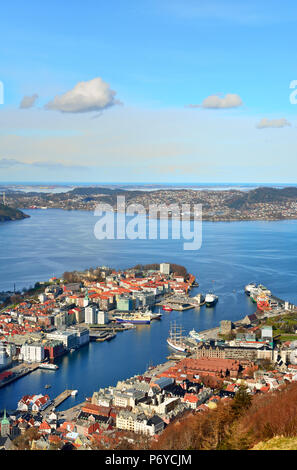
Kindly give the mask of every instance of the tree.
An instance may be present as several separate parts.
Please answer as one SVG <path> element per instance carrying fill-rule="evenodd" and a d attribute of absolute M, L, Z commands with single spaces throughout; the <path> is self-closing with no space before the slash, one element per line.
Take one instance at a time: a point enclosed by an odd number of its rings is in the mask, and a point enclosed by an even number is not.
<path fill-rule="evenodd" d="M 250 407 L 252 402 L 252 398 L 250 394 L 247 390 L 247 386 L 240 386 L 234 397 L 231 407 L 233 413 L 236 418 L 240 416 Z"/>

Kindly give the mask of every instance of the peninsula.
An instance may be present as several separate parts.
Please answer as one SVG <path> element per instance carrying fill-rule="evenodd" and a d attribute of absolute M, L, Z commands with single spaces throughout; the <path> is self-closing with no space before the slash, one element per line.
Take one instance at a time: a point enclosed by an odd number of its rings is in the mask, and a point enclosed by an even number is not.
<path fill-rule="evenodd" d="M 3 204 L 0 204 L 0 222 L 2 222 L 16 220 L 27 218 L 30 216 L 17 209 Z"/>

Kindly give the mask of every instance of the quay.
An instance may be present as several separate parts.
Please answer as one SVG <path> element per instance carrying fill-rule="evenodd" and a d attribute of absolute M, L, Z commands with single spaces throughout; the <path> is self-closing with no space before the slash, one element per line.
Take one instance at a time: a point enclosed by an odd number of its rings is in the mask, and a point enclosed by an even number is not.
<path fill-rule="evenodd" d="M 100 342 L 107 341 L 115 337 L 116 335 L 116 333 L 112 330 L 110 330 L 106 329 L 102 331 L 93 331 L 89 333 L 90 341 L 98 341 Z"/>
<path fill-rule="evenodd" d="M 166 299 L 166 305 L 167 305 L 174 310 L 179 311 L 183 311 L 195 308 L 199 308 L 205 304 L 205 300 L 202 294 L 198 294 L 194 297 L 191 297 L 187 295 L 178 294 L 174 294 L 172 295 L 168 295 Z M 154 305 L 156 306 L 163 306 L 165 302 L 163 301 L 164 302 L 159 302 Z"/>
<path fill-rule="evenodd" d="M 9 372 L 13 375 L 11 376 L 6 377 L 8 378 L 2 380 L 0 383 L 0 388 L 4 387 L 5 386 L 34 371 L 39 368 L 39 363 L 34 363 L 32 364 L 21 364 L 2 372 Z"/>
<path fill-rule="evenodd" d="M 68 398 L 70 397 L 73 390 L 65 390 L 55 398 L 49 406 L 44 410 L 47 413 L 56 409 L 62 403 Z"/>

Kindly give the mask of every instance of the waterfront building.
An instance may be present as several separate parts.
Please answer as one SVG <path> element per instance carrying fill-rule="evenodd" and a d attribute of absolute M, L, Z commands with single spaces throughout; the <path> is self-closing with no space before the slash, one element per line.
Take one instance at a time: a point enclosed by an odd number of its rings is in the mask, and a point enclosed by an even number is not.
<path fill-rule="evenodd" d="M 228 320 L 222 320 L 220 323 L 220 333 L 224 335 L 227 334 L 231 333 L 231 331 L 234 326 L 232 322 Z"/>
<path fill-rule="evenodd" d="M 106 311 L 98 311 L 97 314 L 97 319 L 96 323 L 100 325 L 104 325 L 108 323 L 109 323 L 109 319 L 108 314 Z"/>
<path fill-rule="evenodd" d="M 21 411 L 28 411 L 30 410 L 38 412 L 38 411 L 42 411 L 48 407 L 52 402 L 50 399 L 48 395 L 37 394 L 39 395 L 24 395 L 18 403 L 18 405 L 17 409 Z"/>
<path fill-rule="evenodd" d="M 131 311 L 132 311 L 135 305 L 134 299 L 131 297 L 129 296 L 119 297 L 116 303 L 116 306 L 117 310 L 126 312 Z"/>
<path fill-rule="evenodd" d="M 47 333 L 46 335 L 47 339 L 56 340 L 56 341 L 60 341 L 65 345 L 63 346 L 67 349 L 75 348 L 77 343 L 76 333 L 74 331 L 70 330 L 64 331 L 58 330 L 56 331 L 51 333 Z"/>
<path fill-rule="evenodd" d="M 0 370 L 2 370 L 10 366 L 12 360 L 10 356 L 7 352 L 7 347 L 4 342 L 1 341 L 0 344 Z"/>
<path fill-rule="evenodd" d="M 90 305 L 85 308 L 85 323 L 90 324 L 96 324 L 97 320 L 97 307 L 94 305 Z"/>
<path fill-rule="evenodd" d="M 40 343 L 30 343 L 32 344 L 25 343 L 21 348 L 20 355 L 20 359 L 26 362 L 40 362 L 44 360 L 45 356 L 44 346 Z"/>
<path fill-rule="evenodd" d="M 52 340 L 48 341 L 44 344 L 45 358 L 52 360 L 60 356 L 65 352 L 65 348 L 63 343 L 60 339 L 60 341 L 55 340 Z"/>
<path fill-rule="evenodd" d="M 89 329 L 85 327 L 79 326 L 75 326 L 77 327 L 72 326 L 65 331 L 68 332 L 72 334 L 75 334 L 76 338 L 76 342 L 75 345 L 76 347 L 80 347 L 84 345 L 89 343 L 90 340 L 89 335 Z"/>
<path fill-rule="evenodd" d="M 145 307 L 149 308 L 154 306 L 156 298 L 154 294 L 150 292 L 146 292 L 142 291 L 139 292 L 137 291 L 132 293 L 133 298 L 136 300 L 136 307 L 141 307 L 145 308 Z"/>

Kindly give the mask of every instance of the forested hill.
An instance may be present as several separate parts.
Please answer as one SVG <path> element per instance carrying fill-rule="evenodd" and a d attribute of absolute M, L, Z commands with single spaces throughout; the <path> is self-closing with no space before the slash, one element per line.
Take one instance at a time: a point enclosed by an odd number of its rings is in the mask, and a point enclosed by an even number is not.
<path fill-rule="evenodd" d="M 0 204 L 0 222 L 22 219 L 29 217 L 28 215 L 17 209 L 9 207 L 9 206 L 2 204 Z"/>

